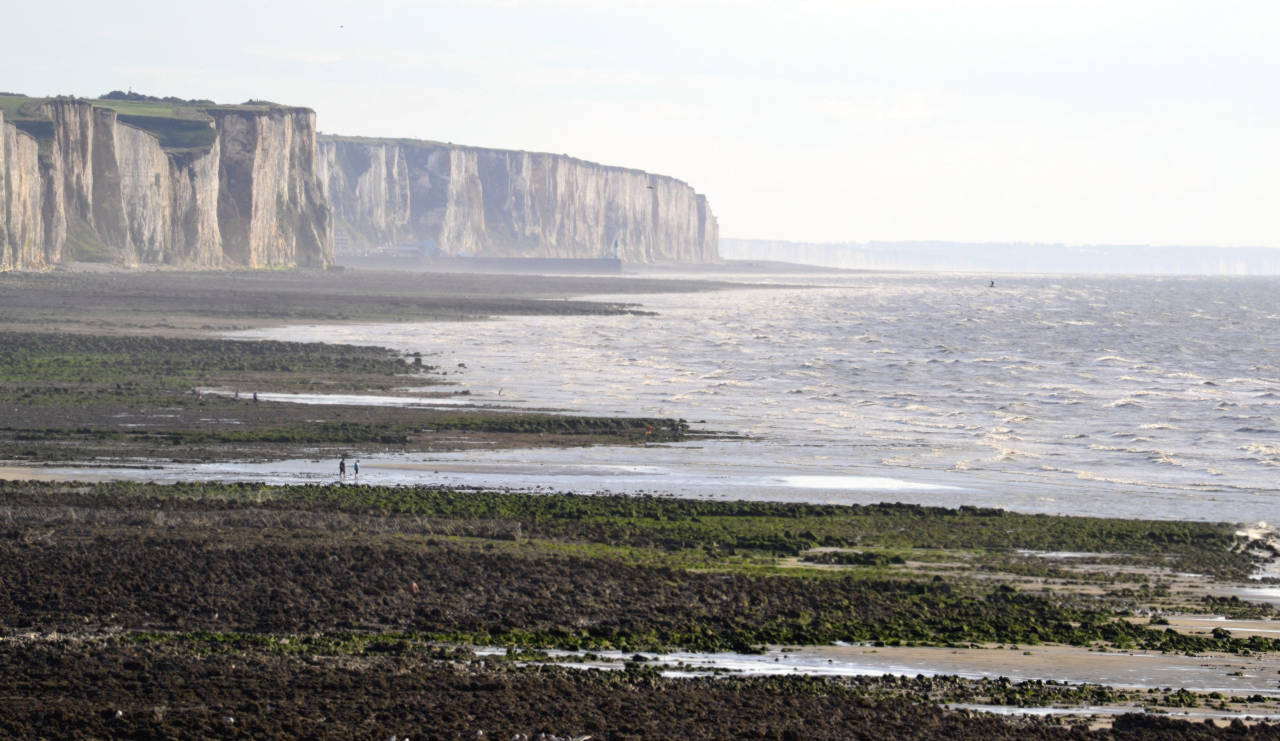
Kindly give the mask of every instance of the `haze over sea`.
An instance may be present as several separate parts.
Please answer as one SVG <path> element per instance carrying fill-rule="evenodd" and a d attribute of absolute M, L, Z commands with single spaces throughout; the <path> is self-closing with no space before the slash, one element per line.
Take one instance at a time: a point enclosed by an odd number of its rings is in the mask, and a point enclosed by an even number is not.
<path fill-rule="evenodd" d="M 237 336 L 375 344 L 430 354 L 428 362 L 461 371 L 453 377 L 473 394 L 470 401 L 587 413 L 681 417 L 703 428 L 742 433 L 750 438 L 631 448 L 495 451 L 431 456 L 424 476 L 442 482 L 836 502 L 909 501 L 952 506 L 967 504 L 1041 512 L 1239 521 L 1280 520 L 1280 279 L 1199 277 L 996 277 L 918 274 L 829 274 L 773 278 L 790 286 L 640 297 L 639 304 L 657 316 L 515 317 L 480 322 L 308 327 L 242 333 Z M 370 482 L 403 480 L 414 467 L 372 459 L 365 467 Z"/>

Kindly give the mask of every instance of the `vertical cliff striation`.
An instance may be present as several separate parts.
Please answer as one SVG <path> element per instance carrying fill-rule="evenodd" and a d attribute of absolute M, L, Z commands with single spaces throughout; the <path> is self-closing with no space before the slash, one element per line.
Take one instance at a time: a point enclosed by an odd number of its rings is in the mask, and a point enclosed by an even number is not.
<path fill-rule="evenodd" d="M 718 227 L 706 199 L 681 180 L 635 170 L 606 166 L 560 155 L 477 148 L 423 141 L 321 136 L 319 142 L 319 173 L 339 231 L 354 249 L 408 243 L 437 248 L 448 255 L 590 258 L 615 256 L 629 263 L 717 261 Z"/>
<path fill-rule="evenodd" d="M 4 236 L 0 238 L 0 269 L 42 268 L 65 259 L 108 261 L 124 265 L 165 264 L 189 267 L 231 267 L 322 266 L 332 262 L 333 242 L 332 221 L 316 171 L 315 115 L 311 110 L 273 106 L 212 107 L 176 118 L 122 114 L 84 100 L 53 99 L 40 102 L 34 128 L 47 134 L 39 141 L 9 126 L 3 126 Z"/>
<path fill-rule="evenodd" d="M 314 111 L 299 108 L 273 109 L 265 115 L 246 115 L 242 110 L 210 110 L 215 120 L 220 148 L 218 222 L 226 243 L 225 257 L 230 264 L 249 266 L 322 266 L 332 262 L 333 248 L 332 220 L 316 170 L 316 131 Z"/>
<path fill-rule="evenodd" d="M 45 250 L 43 187 L 39 165 L 39 148 L 36 140 L 5 121 L 0 111 L 0 195 L 3 199 L 0 209 L 0 271 L 28 266 L 43 267 L 51 262 Z"/>
<path fill-rule="evenodd" d="M 67 261 L 103 261 L 122 265 L 163 264 L 187 267 L 253 267 L 324 266 L 333 262 L 335 226 L 354 248 L 410 244 L 438 249 L 442 254 L 505 257 L 617 258 L 630 263 L 717 261 L 719 229 L 705 197 L 680 180 L 636 170 L 601 165 L 560 155 L 457 146 L 426 141 L 317 137 L 314 111 L 263 103 L 234 106 L 114 93 L 98 101 L 63 98 L 43 99 L 0 93 L 0 269 L 39 269 Z"/>

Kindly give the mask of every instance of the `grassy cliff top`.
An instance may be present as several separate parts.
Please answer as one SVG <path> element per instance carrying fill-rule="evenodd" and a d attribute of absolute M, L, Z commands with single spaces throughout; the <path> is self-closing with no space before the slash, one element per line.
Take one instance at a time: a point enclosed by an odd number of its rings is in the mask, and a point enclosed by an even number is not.
<path fill-rule="evenodd" d="M 10 93 L 0 93 L 0 108 L 5 120 L 41 141 L 52 140 L 53 132 L 49 117 L 41 108 L 42 103 L 55 100 L 75 100 L 115 111 L 121 123 L 146 131 L 156 137 L 164 150 L 170 153 L 201 153 L 209 150 L 216 136 L 213 126 L 214 113 L 225 111 L 243 111 L 304 110 L 267 101 L 251 100 L 241 104 L 218 104 L 208 100 L 187 100 L 170 97 L 164 98 L 114 91 L 98 98 L 87 99 L 36 97 Z"/>
<path fill-rule="evenodd" d="M 97 99 L 77 99 L 95 106 L 114 110 L 119 114 L 164 118 L 211 121 L 206 109 L 220 107 L 210 101 L 182 101 L 175 99 L 124 100 L 105 96 Z M 0 108 L 7 121 L 32 120 L 48 120 L 48 116 L 39 109 L 40 104 L 58 99 L 69 100 L 74 98 L 40 97 L 0 92 Z"/>
<path fill-rule="evenodd" d="M 2 112 L 6 120 L 13 120 L 22 116 L 21 107 L 28 101 L 33 99 L 25 96 L 7 93 L 0 93 L 0 112 Z"/>
<path fill-rule="evenodd" d="M 52 140 L 53 133 L 51 121 L 38 110 L 38 104 L 45 99 L 22 95 L 6 93 L 0 93 L 0 111 L 3 115 L 5 122 L 15 125 L 18 129 L 30 135 L 42 143 Z"/>

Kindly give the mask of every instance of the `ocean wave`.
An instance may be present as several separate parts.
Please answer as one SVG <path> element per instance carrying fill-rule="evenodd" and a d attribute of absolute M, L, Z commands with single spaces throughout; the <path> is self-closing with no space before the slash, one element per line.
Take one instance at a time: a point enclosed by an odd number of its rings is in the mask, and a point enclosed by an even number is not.
<path fill-rule="evenodd" d="M 941 411 L 931 406 L 915 403 L 909 403 L 901 408 L 906 411 L 920 412 L 932 414 L 938 413 Z"/>
<path fill-rule="evenodd" d="M 1105 406 L 1112 408 L 1137 407 L 1142 407 L 1143 405 L 1139 400 L 1131 397 L 1116 400 L 1109 403 Z"/>
<path fill-rule="evenodd" d="M 1273 382 L 1257 377 L 1229 377 L 1227 378 L 1219 379 L 1223 384 L 1238 385 L 1267 385 Z"/>
<path fill-rule="evenodd" d="M 1130 442 L 1149 442 L 1153 439 L 1133 432 L 1122 431 L 1111 433 L 1110 437 L 1126 439 Z"/>
<path fill-rule="evenodd" d="M 1280 445 L 1268 443 L 1253 443 L 1238 448 L 1249 454 L 1246 459 L 1265 465 L 1272 466 L 1280 466 Z"/>
<path fill-rule="evenodd" d="M 1051 467 L 1042 467 L 1043 470 L 1069 474 L 1080 480 L 1134 487 L 1153 490 L 1160 489 L 1176 489 L 1177 487 L 1158 480 L 1126 477 L 1094 471 Z"/>
<path fill-rule="evenodd" d="M 1088 445 L 1088 449 L 1101 452 L 1126 452 L 1126 448 L 1116 446 L 1100 444 L 1101 443 L 1092 443 Z"/>

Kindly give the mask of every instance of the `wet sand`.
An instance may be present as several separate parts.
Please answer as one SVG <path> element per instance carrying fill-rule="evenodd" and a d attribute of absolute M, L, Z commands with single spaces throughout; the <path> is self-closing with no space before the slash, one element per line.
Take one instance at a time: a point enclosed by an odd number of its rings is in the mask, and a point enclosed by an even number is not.
<path fill-rule="evenodd" d="M 18 481 L 23 480 L 48 481 L 66 482 L 79 480 L 84 481 L 97 481 L 110 479 L 109 475 L 96 474 L 85 472 L 79 472 L 71 474 L 52 469 L 46 470 L 36 467 L 12 466 L 0 466 L 0 480 Z"/>
<path fill-rule="evenodd" d="M 1195 633 L 1210 633 L 1216 629 L 1227 629 L 1233 636 L 1240 637 L 1258 636 L 1273 638 L 1280 634 L 1280 622 L 1272 620 L 1233 620 L 1215 616 L 1171 615 L 1165 617 L 1169 625 L 1180 632 Z"/>
<path fill-rule="evenodd" d="M 889 501 L 941 504 L 949 490 L 940 485 L 875 476 L 843 477 L 841 489 L 818 489 L 798 484 L 765 464 L 749 470 L 683 467 L 654 460 L 645 453 L 680 457 L 681 448 L 727 444 L 713 441 L 624 446 L 592 443 L 611 441 L 584 439 L 580 443 L 592 447 L 550 448 L 551 436 L 529 435 L 513 440 L 443 433 L 433 441 L 439 452 L 407 453 L 379 453 L 362 446 L 347 446 L 346 456 L 361 459 L 361 483 L 382 486 L 432 486 L 496 488 L 531 492 L 614 493 L 646 494 L 698 499 L 727 499 L 827 504 L 867 504 Z M 324 482 L 337 477 L 337 453 L 317 450 L 313 457 L 290 457 L 285 459 L 197 462 L 153 460 L 144 465 L 115 465 L 105 458 L 92 466 L 60 466 L 41 473 L 75 481 L 88 477 L 165 483 L 206 481 L 258 483 L 277 485 Z M 15 473 L 42 469 L 10 466 Z M 559 440 L 561 446 L 575 441 Z"/>
<path fill-rule="evenodd" d="M 955 676 L 969 679 L 999 679 L 1002 676 L 1014 682 L 1041 680 L 1068 684 L 1093 684 L 1135 690 L 1179 688 L 1201 693 L 1220 692 L 1234 697 L 1260 694 L 1280 700 L 1280 686 L 1277 686 L 1280 657 L 1272 655 L 1240 656 L 1208 653 L 1191 657 L 1142 651 L 1103 651 L 1062 645 L 1038 645 L 1013 648 L 991 645 L 965 649 L 939 648 L 940 647 L 772 646 L 763 654 L 672 652 L 662 654 L 635 652 L 594 652 L 610 662 L 619 662 L 642 656 L 669 676 L 700 675 L 717 669 L 750 676 L 801 674 L 810 676 Z M 567 665 L 586 668 L 620 668 L 619 663 L 574 660 Z M 566 651 L 548 651 L 551 657 L 579 656 Z M 478 649 L 481 654 L 502 654 L 506 649 Z"/>
<path fill-rule="evenodd" d="M 802 647 L 789 654 L 781 654 L 810 662 L 825 662 L 893 674 L 955 675 L 972 678 L 1004 676 L 1014 681 L 1037 680 L 1098 684 L 1122 688 L 1148 689 L 1168 687 L 1236 695 L 1261 694 L 1279 698 L 1280 655 L 1241 656 L 1226 654 L 1207 654 L 1191 656 L 1133 651 L 1100 651 L 1060 645 L 1039 645 L 1008 648 L 955 649 L 920 647 Z"/>

